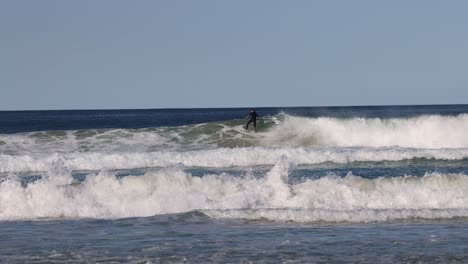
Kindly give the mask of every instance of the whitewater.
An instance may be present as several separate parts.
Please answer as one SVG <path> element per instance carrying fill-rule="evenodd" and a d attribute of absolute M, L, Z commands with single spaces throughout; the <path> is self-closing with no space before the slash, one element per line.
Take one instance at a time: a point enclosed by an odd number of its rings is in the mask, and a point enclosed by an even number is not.
<path fill-rule="evenodd" d="M 244 120 L 238 119 L 182 125 L 127 129 L 109 129 L 55 130 L 0 134 L 0 172 L 3 177 L 0 183 L 0 220 L 51 218 L 112 218 L 137 217 L 197 211 L 215 218 L 268 219 L 273 221 L 326 222 L 363 222 L 415 218 L 439 219 L 468 216 L 468 177 L 464 168 L 468 154 L 468 114 L 444 115 L 425 114 L 407 117 L 311 117 L 281 113 L 265 116 L 259 124 L 259 134 L 243 130 Z M 459 169 L 420 171 L 413 175 L 399 172 L 406 162 L 414 166 L 426 166 L 429 161 L 446 163 L 443 167 L 451 166 L 449 161 L 458 163 Z M 382 162 L 390 162 L 399 169 L 382 174 Z M 374 167 L 376 171 L 359 175 L 363 167 Z M 348 168 L 339 175 L 327 168 Z M 198 170 L 198 175 L 192 175 L 190 170 Z"/>
<path fill-rule="evenodd" d="M 464 263 L 468 257 L 468 235 L 468 105 L 404 106 L 259 108 L 258 134 L 243 128 L 249 108 L 213 109 L 83 110 L 61 111 L 0 111 L 0 238 L 0 262 L 11 263 L 255 263 L 260 259 L 268 263 Z"/>
<path fill-rule="evenodd" d="M 219 175 L 209 174 L 199 177 L 195 177 L 179 168 L 171 168 L 136 176 L 117 177 L 111 173 L 103 172 L 89 176 L 82 182 L 77 185 L 73 177 L 62 172 L 31 183 L 24 187 L 19 180 L 7 179 L 0 184 L 2 220 L 14 219 L 57 218 L 114 218 L 147 216 L 195 211 L 200 211 L 211 217 L 220 218 L 263 219 L 286 221 L 364 222 L 411 218 L 441 218 L 468 217 L 468 176 L 463 174 L 445 174 L 431 173 L 421 177 L 407 176 L 402 177 L 366 179 L 349 173 L 343 178 L 332 174 L 316 179 L 308 179 L 294 183 L 288 182 L 289 163 L 283 159 L 261 178 L 248 174 L 238 177 L 225 173 Z"/>

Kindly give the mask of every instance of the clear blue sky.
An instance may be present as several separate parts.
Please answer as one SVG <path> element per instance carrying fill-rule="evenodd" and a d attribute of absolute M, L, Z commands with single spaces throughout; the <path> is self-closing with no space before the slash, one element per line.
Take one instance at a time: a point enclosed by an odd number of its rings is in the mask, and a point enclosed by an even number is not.
<path fill-rule="evenodd" d="M 328 1 L 273 1 L 269 0 L 197 1 L 130 1 L 103 0 L 97 1 L 1 0 L 0 8 L 0 110 L 39 109 L 163 108 L 186 107 L 293 106 L 412 104 L 468 103 L 468 1 Z"/>

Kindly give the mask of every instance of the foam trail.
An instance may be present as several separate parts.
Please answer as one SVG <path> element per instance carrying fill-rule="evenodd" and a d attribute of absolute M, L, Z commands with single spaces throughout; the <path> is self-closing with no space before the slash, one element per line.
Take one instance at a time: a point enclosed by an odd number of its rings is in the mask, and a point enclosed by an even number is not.
<path fill-rule="evenodd" d="M 318 164 L 326 162 L 345 163 L 360 161 L 368 162 L 381 161 L 397 161 L 415 159 L 462 160 L 468 158 L 468 149 L 418 149 L 396 148 L 273 148 L 253 147 L 251 148 L 226 148 L 180 152 L 174 151 L 140 152 L 121 152 L 107 153 L 95 152 L 43 155 L 38 156 L 30 155 L 0 155 L 0 172 L 45 171 L 50 170 L 54 163 L 59 160 L 72 170 L 78 170 L 127 169 L 149 167 L 166 167 L 180 164 L 193 167 L 222 167 L 241 166 L 274 165 L 282 156 L 286 156 L 291 163 L 298 164 Z"/>
<path fill-rule="evenodd" d="M 89 176 L 80 184 L 74 184 L 72 178 L 67 170 L 56 169 L 41 180 L 30 183 L 25 187 L 15 178 L 5 179 L 0 182 L 0 220 L 51 218 L 114 218 L 147 216 L 172 213 L 179 213 L 201 210 L 212 218 L 236 218 L 257 219 L 264 218 L 276 221 L 324 221 L 328 222 L 345 221 L 365 222 L 370 221 L 383 221 L 391 219 L 423 218 L 430 219 L 461 217 L 468 217 L 468 176 L 461 174 L 442 174 L 434 173 L 421 177 L 406 177 L 366 179 L 350 174 L 343 178 L 331 175 L 319 179 L 293 184 L 287 184 L 289 161 L 283 157 L 264 177 L 235 177 L 225 173 L 195 177 L 175 167 L 147 173 L 143 176 L 131 176 L 120 178 L 105 172 Z M 57 168 L 63 166 L 57 163 Z"/>
<path fill-rule="evenodd" d="M 468 217 L 468 209 L 385 209 L 381 210 L 375 209 L 347 210 L 334 210 L 312 209 L 247 209 L 245 210 L 204 210 L 203 212 L 210 217 L 218 219 L 241 219 L 254 220 L 265 219 L 273 221 L 280 221 L 284 222 L 288 221 L 301 222 L 351 222 L 358 223 L 381 222 L 397 220 L 420 219 L 432 220 L 457 218 L 462 217 Z"/>

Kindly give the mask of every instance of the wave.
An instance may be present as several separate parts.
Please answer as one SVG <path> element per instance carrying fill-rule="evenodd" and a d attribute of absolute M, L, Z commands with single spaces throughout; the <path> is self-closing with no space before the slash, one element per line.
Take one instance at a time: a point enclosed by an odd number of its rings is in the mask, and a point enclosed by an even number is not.
<path fill-rule="evenodd" d="M 264 144 L 272 146 L 304 146 L 308 147 L 319 146 L 354 147 L 388 147 L 395 146 L 411 148 L 468 148 L 468 137 L 466 133 L 468 129 L 468 114 L 462 114 L 457 116 L 447 116 L 431 115 L 406 118 L 391 118 L 387 119 L 373 118 L 354 118 L 344 119 L 324 117 L 312 118 L 286 116 L 285 120 L 268 132 L 262 140 Z"/>
<path fill-rule="evenodd" d="M 407 118 L 391 118 L 387 119 L 373 118 L 365 118 L 297 117 L 284 114 L 267 117 L 259 121 L 259 133 L 246 132 L 243 127 L 245 120 L 233 120 L 175 127 L 167 127 L 136 129 L 89 130 L 71 131 L 46 131 L 38 132 L 0 135 L 0 152 L 13 155 L 30 154 L 82 152 L 95 152 L 99 151 L 114 152 L 149 152 L 168 149 L 177 150 L 188 150 L 222 148 L 251 147 L 304 147 L 308 148 L 323 147 L 389 147 L 418 148 L 468 148 L 468 114 L 461 114 L 457 116 L 448 116 L 430 115 Z"/>
<path fill-rule="evenodd" d="M 22 185 L 19 179 L 12 177 L 0 182 L 0 220 L 51 218 L 111 218 L 134 217 L 201 211 L 213 218 L 266 219 L 276 221 L 328 222 L 345 221 L 357 222 L 384 221 L 391 219 L 423 218 L 430 219 L 461 217 L 468 217 L 468 176 L 463 174 L 443 174 L 433 173 L 420 177 L 406 176 L 402 177 L 367 179 L 350 174 L 345 177 L 330 175 L 317 179 L 308 179 L 299 183 L 288 183 L 288 173 L 290 164 L 286 159 L 282 159 L 262 177 L 249 176 L 237 177 L 226 173 L 206 175 L 202 177 L 196 177 L 176 167 L 163 169 L 156 172 L 149 172 L 142 176 L 130 176 L 119 178 L 107 171 L 88 176 L 81 182 L 75 182 L 67 170 L 59 169 L 50 171 L 41 179 Z"/>
<path fill-rule="evenodd" d="M 282 157 L 286 157 L 290 162 L 299 165 L 311 165 L 329 162 L 341 164 L 357 162 L 399 161 L 416 159 L 463 160 L 468 158 L 468 149 L 417 149 L 395 148 L 276 148 L 251 147 L 247 148 L 221 148 L 209 150 L 199 150 L 182 152 L 176 151 L 143 152 L 129 153 L 125 152 L 119 153 L 107 153 L 97 152 L 42 155 L 38 156 L 30 155 L 0 155 L 0 173 L 17 172 L 48 171 L 60 164 L 71 170 L 106 170 L 129 169 L 156 167 L 165 167 L 179 165 L 189 167 L 201 167 L 216 168 L 273 165 Z"/>

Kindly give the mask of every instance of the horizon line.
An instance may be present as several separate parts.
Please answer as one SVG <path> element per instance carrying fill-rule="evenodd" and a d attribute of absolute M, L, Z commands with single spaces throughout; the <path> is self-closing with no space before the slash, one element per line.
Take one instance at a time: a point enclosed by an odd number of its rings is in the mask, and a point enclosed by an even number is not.
<path fill-rule="evenodd" d="M 324 107 L 329 108 L 352 107 L 394 107 L 417 106 L 459 106 L 468 105 L 468 103 L 461 103 L 445 104 L 390 104 L 374 105 L 370 104 L 354 105 L 326 105 L 304 106 L 246 106 L 224 107 L 175 107 L 135 108 L 85 108 L 63 109 L 30 109 L 8 110 L 0 110 L 0 112 L 12 112 L 45 111 L 105 111 L 128 110 L 177 110 L 200 109 L 243 109 L 254 108 L 258 109 L 273 108 L 322 108 Z"/>

